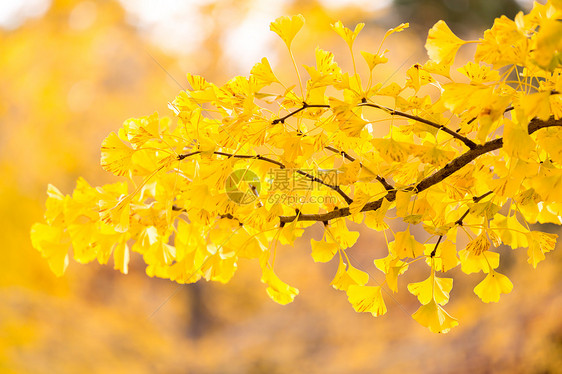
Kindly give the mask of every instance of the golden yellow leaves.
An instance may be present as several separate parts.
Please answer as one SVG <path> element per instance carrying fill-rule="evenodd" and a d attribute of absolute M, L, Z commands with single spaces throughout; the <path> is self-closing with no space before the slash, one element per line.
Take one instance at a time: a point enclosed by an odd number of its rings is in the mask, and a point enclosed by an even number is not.
<path fill-rule="evenodd" d="M 251 70 L 251 74 L 259 80 L 268 85 L 274 83 L 278 83 L 279 81 L 275 75 L 268 60 L 264 57 L 259 63 L 255 64 Z"/>
<path fill-rule="evenodd" d="M 510 293 L 513 288 L 512 282 L 504 275 L 492 270 L 487 275 L 484 280 L 477 285 L 474 289 L 475 294 L 485 303 L 494 302 L 498 302 L 500 298 L 500 294 L 505 294 Z"/>
<path fill-rule="evenodd" d="M 408 257 L 413 259 L 419 256 L 423 255 L 425 247 L 415 239 L 413 235 L 410 234 L 409 227 L 405 231 L 396 233 L 395 238 L 394 244 L 392 248 L 392 253 L 397 257 L 402 259 Z"/>
<path fill-rule="evenodd" d="M 417 297 L 419 301 L 423 306 L 429 303 L 433 300 L 440 305 L 445 305 L 449 300 L 449 294 L 452 289 L 453 282 L 453 278 L 439 278 L 433 275 L 423 281 L 415 283 L 410 283 L 408 286 L 408 291 Z"/>
<path fill-rule="evenodd" d="M 350 285 L 346 292 L 349 300 L 356 312 L 368 312 L 376 317 L 385 314 L 387 310 L 382 294 L 382 288 L 377 286 Z"/>
<path fill-rule="evenodd" d="M 483 252 L 488 251 L 489 247 L 490 247 L 490 243 L 486 236 L 484 232 L 483 233 L 479 235 L 476 239 L 472 240 L 466 247 L 466 251 L 470 252 L 475 256 L 480 256 Z"/>
<path fill-rule="evenodd" d="M 375 66 L 386 63 L 388 62 L 388 58 L 384 56 L 384 52 L 380 54 L 373 54 L 365 51 L 361 51 L 361 54 L 365 60 L 369 68 L 369 70 L 373 70 Z"/>
<path fill-rule="evenodd" d="M 204 278 L 225 283 L 236 273 L 238 257 L 258 260 L 269 297 L 282 305 L 293 301 L 299 290 L 280 280 L 273 270 L 276 243 L 292 245 L 315 220 L 324 223 L 324 238 L 310 241 L 312 260 L 324 263 L 339 257 L 339 264 L 331 285 L 344 292 L 355 310 L 377 316 L 386 313 L 382 287 L 398 293 L 398 277 L 413 266 L 430 267 L 430 278 L 406 286 L 422 305 L 412 317 L 433 332 L 445 332 L 459 323 L 443 309 L 452 287 L 452 279 L 436 276 L 461 264 L 462 272 L 488 274 L 473 290 L 485 302 L 493 302 L 513 288 L 509 279 L 495 270 L 499 267 L 499 253 L 489 250 L 502 244 L 527 249 L 528 261 L 535 268 L 555 246 L 556 235 L 530 231 L 523 222 L 561 222 L 562 150 L 558 128 L 530 131 L 529 125 L 561 115 L 562 78 L 557 63 L 559 58 L 558 25 L 540 22 L 552 16 L 546 11 L 529 18 L 518 16 L 515 22 L 500 17 L 479 42 L 475 60 L 460 67 L 461 81 L 448 72 L 460 47 L 465 44 L 441 20 L 429 31 L 426 47 L 431 60 L 424 65 L 414 64 L 406 73 L 406 84 L 373 82 L 372 70 L 387 61 L 386 51 L 361 52 L 369 70 L 369 82 L 356 72 L 343 72 L 331 51 L 315 48 L 315 66 L 304 66 L 311 79 L 300 83 L 299 69 L 291 53 L 302 92 L 296 93 L 294 82 L 281 82 L 266 57 L 252 67 L 250 77 L 235 77 L 219 87 L 196 75 L 187 75 L 191 89 L 180 93 L 171 105 L 179 125 L 155 115 L 127 120 L 118 133 L 112 133 L 103 141 L 101 163 L 104 169 L 129 179 L 127 183 L 94 188 L 81 181 L 71 197 L 49 186 L 45 224 L 33 225 L 32 242 L 59 276 L 69 261 L 68 249 L 72 245 L 75 261 L 106 263 L 112 253 L 116 269 L 127 273 L 130 249 L 143 255 L 148 274 L 187 284 Z M 387 256 L 373 261 L 385 276 L 385 285 L 368 286 L 369 274 L 351 260 L 347 250 L 357 242 L 360 233 L 347 229 L 346 218 L 357 223 L 364 219 L 368 228 L 392 231 Z M 303 16 L 280 17 L 270 25 L 289 48 L 304 24 Z M 290 168 L 306 189 L 284 188 L 273 201 L 272 194 L 256 188 L 257 184 L 276 179 Z M 350 30 L 338 21 L 332 27 L 351 50 L 363 23 Z M 227 184 L 235 170 L 256 172 L 256 179 Z M 252 199 L 248 204 L 237 204 L 228 193 L 233 184 Z M 466 248 L 457 253 L 456 239 L 462 225 L 469 241 Z M 435 85 L 437 97 L 419 93 L 428 85 Z M 395 218 L 409 225 L 396 230 L 388 224 Z M 423 243 L 416 230 L 422 226 L 431 235 Z M 407 27 L 403 24 L 387 32 L 384 38 Z M 445 75 L 451 83 L 441 84 L 435 75 Z M 380 104 L 380 96 L 387 96 L 394 105 Z M 273 83 L 278 92 L 261 91 Z M 507 215 L 497 213 L 509 204 Z M 508 65 L 501 73 L 496 67 Z"/>
<path fill-rule="evenodd" d="M 339 248 L 338 244 L 333 242 L 318 241 L 311 239 L 312 256 L 315 262 L 329 262 L 334 256 L 338 252 Z"/>
<path fill-rule="evenodd" d="M 530 46 L 525 36 L 517 28 L 515 22 L 504 16 L 495 19 L 492 28 L 484 32 L 484 38 L 479 41 L 474 57 L 476 62 L 485 62 L 494 66 L 496 69 L 509 64 L 514 64 L 525 65 L 525 61 L 528 57 L 529 49 Z"/>
<path fill-rule="evenodd" d="M 121 141 L 117 135 L 113 131 L 102 143 L 101 161 L 100 162 L 102 167 L 106 170 L 118 176 L 125 176 L 132 168 L 132 157 L 134 150 Z"/>
<path fill-rule="evenodd" d="M 337 84 L 341 81 L 341 69 L 335 61 L 333 53 L 316 48 L 315 54 L 316 60 L 316 68 L 304 65 L 311 78 L 307 83 L 307 87 L 308 95 L 307 100 L 312 103 L 319 104 L 324 104 L 325 101 L 324 96 L 324 90 L 320 90 L 318 89 Z M 322 99 L 311 100 L 314 93 L 320 95 Z"/>
<path fill-rule="evenodd" d="M 300 15 L 290 16 L 283 16 L 278 18 L 270 24 L 270 30 L 278 34 L 285 43 L 290 50 L 293 39 L 303 26 L 305 22 L 304 16 Z"/>
<path fill-rule="evenodd" d="M 546 70 L 550 70 L 551 71 L 560 66 L 562 62 L 562 38 L 559 37 L 562 33 L 562 24 L 559 19 L 553 19 L 545 20 L 541 25 L 540 29 L 537 33 L 536 40 L 536 48 L 533 52 L 533 56 L 535 61 L 538 65 Z M 559 12 L 559 17 L 562 17 L 562 16 Z"/>
<path fill-rule="evenodd" d="M 418 64 L 414 64 L 406 73 L 407 77 L 407 87 L 411 87 L 417 92 L 421 86 L 431 83 L 435 81 L 431 75 L 431 74 L 424 70 L 423 70 L 422 66 Z"/>
<path fill-rule="evenodd" d="M 360 23 L 356 25 L 355 29 L 353 31 L 347 28 L 343 25 L 341 21 L 337 21 L 336 23 L 331 25 L 332 29 L 341 37 L 342 37 L 350 49 L 352 49 L 353 44 L 357 36 L 362 29 L 365 25 L 364 23 Z"/>
<path fill-rule="evenodd" d="M 292 287 L 280 280 L 276 274 L 269 268 L 267 267 L 263 269 L 263 274 L 261 280 L 264 283 L 268 286 L 266 290 L 267 294 L 271 297 L 271 299 L 280 304 L 285 305 L 293 301 L 295 297 L 299 293 L 298 289 Z"/>
<path fill-rule="evenodd" d="M 102 221 L 101 207 L 105 201 L 112 200 L 116 201 L 126 191 L 126 187 L 120 183 L 97 189 L 90 186 L 81 178 L 77 182 L 76 188 L 72 196 L 64 196 L 53 186 L 49 186 L 48 193 L 46 218 L 47 224 L 34 224 L 31 230 L 31 237 L 33 246 L 40 251 L 47 260 L 53 272 L 58 276 L 62 276 L 69 262 L 69 250 L 72 246 L 74 260 L 81 263 L 87 263 L 96 259 L 102 264 L 106 264 L 113 251 L 115 268 L 126 273 L 128 268 L 129 252 L 126 243 L 128 239 L 127 229 L 118 232 L 120 225 L 129 226 L 129 218 L 128 205 L 125 214 L 117 213 L 116 223 L 109 219 L 107 223 Z"/>
<path fill-rule="evenodd" d="M 347 291 L 350 286 L 357 285 L 363 286 L 367 284 L 369 277 L 367 273 L 360 270 L 356 268 L 349 264 L 347 264 L 340 259 L 340 262 L 335 276 L 331 283 L 334 288 L 338 290 Z"/>
<path fill-rule="evenodd" d="M 431 60 L 444 65 L 451 65 L 459 48 L 466 43 L 466 42 L 457 37 L 449 28 L 444 21 L 440 20 L 430 29 L 428 35 L 425 47 Z"/>
<path fill-rule="evenodd" d="M 431 331 L 435 333 L 446 333 L 450 331 L 450 329 L 458 325 L 458 321 L 452 317 L 439 305 L 432 299 L 428 304 L 422 305 L 412 316 L 415 320 L 423 326 L 428 328 Z"/>
<path fill-rule="evenodd" d="M 56 276 L 62 276 L 67 268 L 69 261 L 68 251 L 69 249 L 69 240 L 61 226 L 53 226 L 37 223 L 31 227 L 31 235 L 32 245 L 41 252 L 42 256 L 47 259 L 50 268 Z"/>
<path fill-rule="evenodd" d="M 489 66 L 477 64 L 471 61 L 470 61 L 462 67 L 457 70 L 468 78 L 469 78 L 472 84 L 478 84 L 498 81 L 500 78 L 500 73 L 496 70 L 492 70 Z"/>
<path fill-rule="evenodd" d="M 545 259 L 545 255 L 544 254 L 553 250 L 556 244 L 556 240 L 559 235 L 546 233 L 538 231 L 532 231 L 527 234 L 529 244 L 527 252 L 528 256 L 528 263 L 532 265 L 535 269 L 538 263 Z"/>

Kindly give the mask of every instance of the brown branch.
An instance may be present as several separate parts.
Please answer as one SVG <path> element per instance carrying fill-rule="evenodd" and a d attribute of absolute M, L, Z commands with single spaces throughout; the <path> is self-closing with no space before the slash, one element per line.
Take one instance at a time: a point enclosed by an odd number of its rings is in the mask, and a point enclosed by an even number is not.
<path fill-rule="evenodd" d="M 442 181 L 481 155 L 498 149 L 503 146 L 503 138 L 498 138 L 477 146 L 469 150 L 451 161 L 441 169 L 420 181 L 416 186 L 408 188 L 407 190 L 419 193 Z M 292 222 L 296 219 L 299 221 L 328 221 L 337 218 L 348 216 L 351 214 L 348 207 L 324 213 L 314 214 L 302 214 L 290 216 L 279 216 L 281 224 Z M 543 128 L 552 127 L 562 127 L 562 119 L 555 119 L 551 117 L 545 121 L 535 118 L 530 121 L 528 127 L 529 135 Z M 394 201 L 396 198 L 396 191 L 390 191 L 383 198 L 368 203 L 362 208 L 361 212 L 372 211 L 377 210 L 382 204 L 383 200 Z"/>
<path fill-rule="evenodd" d="M 343 157 L 352 162 L 355 161 L 355 158 L 351 156 L 347 153 L 344 151 L 339 151 L 336 149 L 330 146 L 326 146 L 325 149 L 329 150 L 335 153 L 341 154 Z M 394 190 L 394 187 L 388 183 L 385 179 L 385 178 L 381 177 L 378 175 L 376 175 L 375 179 L 381 183 L 387 191 Z M 363 167 L 363 165 L 360 161 L 360 166 Z"/>
<path fill-rule="evenodd" d="M 435 246 L 430 255 L 431 259 L 432 258 L 436 255 L 436 253 L 438 246 L 440 243 L 443 237 L 443 235 L 440 235 L 437 242 L 436 242 Z"/>
<path fill-rule="evenodd" d="M 324 104 L 308 104 L 305 102 L 303 102 L 303 106 L 299 108 L 294 111 L 289 113 L 283 117 L 276 119 L 275 118 L 272 122 L 273 125 L 280 123 L 284 123 L 285 120 L 298 113 L 308 108 L 330 108 L 330 105 Z"/>
<path fill-rule="evenodd" d="M 465 213 L 456 221 L 455 220 L 455 225 L 463 226 L 463 221 L 469 213 L 471 209 L 467 209 Z M 485 193 L 484 194 L 477 197 L 473 197 L 473 202 L 476 203 L 480 201 L 484 198 L 493 193 L 493 191 L 489 191 Z"/>
<path fill-rule="evenodd" d="M 465 144 L 468 148 L 473 149 L 477 147 L 476 143 L 466 137 L 459 134 L 451 130 L 445 126 L 423 118 L 418 116 L 413 115 L 376 104 L 370 103 L 362 103 L 357 106 L 365 106 L 374 108 L 382 110 L 386 112 L 391 115 L 399 116 L 411 119 L 421 123 L 423 123 L 443 131 L 453 137 L 459 140 Z"/>

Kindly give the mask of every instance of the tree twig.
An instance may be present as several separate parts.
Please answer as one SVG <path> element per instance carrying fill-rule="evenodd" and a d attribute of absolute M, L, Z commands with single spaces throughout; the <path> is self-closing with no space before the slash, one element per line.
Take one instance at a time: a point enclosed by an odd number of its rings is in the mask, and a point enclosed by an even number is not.
<path fill-rule="evenodd" d="M 304 101 L 302 107 L 299 108 L 289 113 L 283 117 L 276 119 L 275 118 L 272 122 L 273 125 L 280 123 L 284 123 L 285 120 L 298 113 L 308 108 L 330 108 L 330 105 L 324 104 L 308 104 Z"/>
<path fill-rule="evenodd" d="M 382 110 L 386 112 L 391 115 L 395 115 L 414 120 L 418 122 L 423 123 L 443 131 L 448 134 L 464 143 L 468 148 L 473 149 L 477 147 L 476 143 L 466 137 L 459 134 L 451 130 L 445 126 L 426 119 L 418 116 L 413 115 L 403 112 L 391 109 L 387 107 L 372 103 L 361 103 L 357 106 L 363 106 L 370 107 Z"/>

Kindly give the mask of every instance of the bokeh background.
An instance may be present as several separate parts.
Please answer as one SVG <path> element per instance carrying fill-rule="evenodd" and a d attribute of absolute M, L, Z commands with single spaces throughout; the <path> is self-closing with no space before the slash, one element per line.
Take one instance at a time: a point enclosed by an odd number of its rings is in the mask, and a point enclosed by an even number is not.
<path fill-rule="evenodd" d="M 253 64 L 266 55 L 283 78 L 294 79 L 282 44 L 269 29 L 269 23 L 280 15 L 302 13 L 308 22 L 293 44 L 299 63 L 311 63 L 316 45 L 334 52 L 343 67 L 350 65 L 345 45 L 328 25 L 339 19 L 352 28 L 359 21 L 367 24 L 358 41 L 358 50 L 376 51 L 385 30 L 406 21 L 412 28 L 388 40 L 390 63 L 377 71 L 379 80 L 396 79 L 413 63 L 427 60 L 423 46 L 428 28 L 441 18 L 463 39 L 477 38 L 501 13 L 513 17 L 520 9 L 529 10 L 530 2 L 510 0 L 388 0 L 384 1 L 361 0 L 201 0 L 185 1 L 97 0 L 18 0 L 0 2 L 0 373 L 462 373 L 466 372 L 523 373 L 562 373 L 562 256 L 555 250 L 534 270 L 526 262 L 525 250 L 502 249 L 502 273 L 509 275 L 516 287 L 497 304 L 482 304 L 471 290 L 482 278 L 478 275 L 457 278 L 448 310 L 461 324 L 446 335 L 432 334 L 409 317 L 418 307 L 417 299 L 406 291 L 406 282 L 423 280 L 421 273 L 410 272 L 393 299 L 386 296 L 389 314 L 378 318 L 353 312 L 345 294 L 330 287 L 336 264 L 314 264 L 309 253 L 309 238 L 320 239 L 321 227 L 312 227 L 294 248 L 284 247 L 278 250 L 276 268 L 281 278 L 301 290 L 295 302 L 282 307 L 268 299 L 256 264 L 245 262 L 229 285 L 203 283 L 183 286 L 146 276 L 140 256 L 133 256 L 129 274 L 125 276 L 108 266 L 71 264 L 63 278 L 55 278 L 38 252 L 31 248 L 29 232 L 32 223 L 41 220 L 48 182 L 70 194 L 77 177 L 82 175 L 95 186 L 116 180 L 98 166 L 101 140 L 128 118 L 157 112 L 170 115 L 166 106 L 186 84 L 185 73 L 201 74 L 220 85 L 234 75 L 247 75 Z M 366 270 L 381 283 L 383 278 L 371 261 L 385 255 L 384 239 L 378 234 L 354 225 L 363 234 L 351 252 L 355 266 Z M 558 233 L 557 226 L 540 229 Z M 460 51 L 470 58 L 469 46 Z"/>

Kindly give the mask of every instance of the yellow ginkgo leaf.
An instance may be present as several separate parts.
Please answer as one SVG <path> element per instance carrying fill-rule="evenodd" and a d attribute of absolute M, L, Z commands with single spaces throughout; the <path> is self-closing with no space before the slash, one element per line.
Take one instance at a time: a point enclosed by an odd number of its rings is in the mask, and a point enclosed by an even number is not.
<path fill-rule="evenodd" d="M 513 288 L 513 284 L 506 276 L 495 271 L 490 271 L 492 272 L 488 273 L 484 280 L 477 285 L 474 289 L 475 294 L 485 303 L 494 302 L 498 302 L 500 298 L 500 294 L 505 294 L 510 293 Z"/>
<path fill-rule="evenodd" d="M 371 286 L 351 285 L 346 292 L 349 300 L 356 312 L 368 312 L 376 317 L 385 314 L 387 310 L 382 294 L 382 290 L 381 287 L 375 286 Z"/>
<path fill-rule="evenodd" d="M 49 184 L 47 189 L 47 193 L 48 197 L 46 203 L 45 219 L 48 224 L 52 224 L 60 218 L 62 219 L 64 207 L 64 195 L 53 185 Z"/>
<path fill-rule="evenodd" d="M 428 304 L 422 305 L 412 316 L 415 320 L 423 326 L 429 328 L 429 330 L 435 333 L 446 333 L 450 331 L 450 329 L 458 325 L 458 321 L 452 317 L 439 305 L 432 299 Z"/>
<path fill-rule="evenodd" d="M 303 26 L 305 22 L 305 18 L 300 14 L 293 16 L 283 16 L 278 18 L 270 24 L 270 30 L 278 34 L 285 43 L 289 49 L 293 40 L 295 36 L 300 30 Z"/>
<path fill-rule="evenodd" d="M 40 251 L 43 257 L 47 259 L 50 268 L 55 275 L 59 277 L 63 275 L 68 265 L 69 259 L 68 253 L 69 245 L 68 240 L 62 240 L 68 236 L 65 234 L 63 228 L 59 226 L 53 226 L 37 223 L 31 227 L 31 239 L 33 247 Z"/>
<path fill-rule="evenodd" d="M 528 256 L 528 263 L 532 265 L 535 269 L 539 262 L 545 259 L 544 253 L 549 252 L 553 250 L 556 244 L 556 238 L 559 236 L 555 234 L 546 233 L 538 231 L 532 231 L 527 234 L 528 238 L 529 247 L 527 252 Z"/>
<path fill-rule="evenodd" d="M 408 69 L 407 73 L 407 87 L 411 87 L 417 92 L 421 86 L 426 85 L 435 81 L 431 75 L 427 71 L 423 70 L 423 67 L 419 64 L 415 64 L 410 68 Z"/>
<path fill-rule="evenodd" d="M 453 62 L 458 49 L 466 42 L 459 38 L 452 32 L 444 21 L 440 20 L 430 29 L 428 35 L 425 47 L 431 60 L 449 65 Z"/>
<path fill-rule="evenodd" d="M 551 71 L 560 66 L 562 49 L 562 38 L 559 37 L 562 33 L 562 25 L 559 19 L 553 19 L 549 20 L 545 20 L 541 25 L 540 29 L 537 33 L 536 49 L 533 52 L 533 56 L 537 64 L 544 69 Z"/>
<path fill-rule="evenodd" d="M 429 258 L 425 261 L 431 266 L 431 261 L 433 261 L 433 265 L 434 269 L 438 271 L 445 272 L 459 265 L 460 261 L 458 257 L 457 252 L 456 244 L 448 240 L 445 240 L 440 243 L 437 249 L 433 258 Z M 426 247 L 425 253 L 428 257 L 433 251 L 435 246 L 431 245 L 428 250 Z"/>
<path fill-rule="evenodd" d="M 396 256 L 400 258 L 404 258 L 408 257 L 413 258 L 423 255 L 425 248 L 422 244 L 415 240 L 414 236 L 410 234 L 408 227 L 405 231 L 396 233 L 395 236 L 394 248 L 393 249 Z"/>
<path fill-rule="evenodd" d="M 363 286 L 368 282 L 369 276 L 367 273 L 359 270 L 350 265 L 348 265 L 346 270 L 346 265 L 341 259 L 335 276 L 331 283 L 334 288 L 339 290 L 346 291 L 352 285 L 359 285 Z"/>
<path fill-rule="evenodd" d="M 384 221 L 386 214 L 392 203 L 385 198 L 383 198 L 380 208 L 375 211 L 370 211 L 366 212 L 365 217 L 365 224 L 370 228 L 379 231 L 387 229 L 388 225 Z"/>
<path fill-rule="evenodd" d="M 371 198 L 371 196 L 361 190 L 357 191 L 356 189 L 355 195 L 353 197 L 353 202 L 350 204 L 349 209 L 352 215 L 353 214 L 359 213 Z"/>
<path fill-rule="evenodd" d="M 339 248 L 337 243 L 329 243 L 325 241 L 318 241 L 311 239 L 312 256 L 315 262 L 329 262 L 338 251 Z"/>
<path fill-rule="evenodd" d="M 402 261 L 398 258 L 390 254 L 387 257 L 379 259 L 375 259 L 374 263 L 377 268 L 385 274 L 387 286 L 394 292 L 398 292 L 398 285 L 397 287 L 398 276 L 404 273 L 408 268 L 408 264 Z M 390 243 L 390 248 L 393 243 Z"/>
<path fill-rule="evenodd" d="M 496 70 L 492 70 L 489 66 L 478 64 L 470 61 L 462 67 L 458 69 L 458 71 L 468 77 L 473 84 L 476 83 L 476 84 L 488 82 L 494 82 L 499 80 L 500 78 L 499 72 Z"/>
<path fill-rule="evenodd" d="M 134 150 L 128 146 L 113 132 L 103 140 L 101 148 L 101 156 L 100 165 L 106 170 L 116 175 L 121 176 L 126 175 L 132 168 L 132 157 Z"/>
<path fill-rule="evenodd" d="M 523 111 L 526 117 L 530 119 L 536 117 L 544 121 L 548 120 L 551 114 L 551 110 L 550 105 L 549 98 L 551 94 L 549 91 L 543 91 L 521 96 L 519 104 Z"/>
<path fill-rule="evenodd" d="M 328 232 L 330 234 L 325 237 L 328 242 L 335 242 L 338 244 L 339 248 L 344 249 L 352 247 L 356 242 L 359 237 L 359 232 L 355 231 L 350 231 L 347 227 L 345 219 L 339 219 L 333 221 L 326 229 Z"/>
<path fill-rule="evenodd" d="M 450 78 L 450 65 L 442 62 L 439 63 L 433 60 L 428 60 L 423 65 L 423 69 L 429 73 L 433 74 L 437 74 Z"/>
<path fill-rule="evenodd" d="M 367 66 L 368 64 L 370 70 L 373 70 L 375 66 L 388 62 L 388 58 L 384 56 L 384 53 L 388 51 L 387 50 L 379 54 L 372 54 L 368 52 L 362 51 L 361 50 L 361 54 L 367 63 Z"/>
<path fill-rule="evenodd" d="M 398 84 L 398 83 L 393 82 L 388 85 L 384 87 L 383 87 L 376 92 L 377 95 L 386 96 L 396 97 L 405 89 Z"/>
<path fill-rule="evenodd" d="M 272 300 L 282 305 L 285 305 L 293 301 L 295 297 L 299 293 L 298 289 L 292 287 L 280 280 L 276 274 L 268 267 L 262 269 L 263 271 L 262 277 L 261 279 L 262 283 L 269 285 L 266 291 Z"/>
<path fill-rule="evenodd" d="M 323 50 L 317 47 L 315 51 L 316 64 L 316 68 L 319 73 L 323 76 L 336 75 L 336 76 L 341 74 L 341 69 L 338 65 L 334 60 L 334 54 L 331 52 Z"/>
<path fill-rule="evenodd" d="M 499 253 L 493 252 L 488 251 L 479 255 L 475 255 L 474 252 L 466 250 L 459 251 L 459 256 L 461 263 L 461 269 L 464 273 L 468 274 L 475 273 L 482 271 L 486 273 L 490 272 L 490 266 L 493 270 L 499 266 Z"/>
<path fill-rule="evenodd" d="M 362 29 L 365 25 L 364 23 L 360 23 L 355 26 L 354 32 L 344 26 L 341 21 L 337 21 L 336 23 L 331 25 L 332 29 L 342 37 L 349 47 L 351 49 L 356 38 L 358 34 Z"/>
<path fill-rule="evenodd" d="M 100 219 L 107 224 L 112 225 L 117 232 L 124 232 L 128 231 L 130 222 L 130 213 L 131 215 L 130 204 L 132 195 L 127 196 L 122 196 L 118 201 L 112 200 L 100 200 Z"/>
<path fill-rule="evenodd" d="M 394 33 L 402 32 L 403 31 L 408 28 L 409 28 L 409 23 L 405 22 L 407 23 L 402 23 L 396 27 L 389 29 L 385 34 L 385 38 Z"/>
<path fill-rule="evenodd" d="M 500 236 L 502 244 L 508 245 L 513 249 L 520 248 L 524 248 L 528 247 L 528 238 L 527 233 L 529 233 L 529 229 L 521 224 L 515 214 L 510 216 L 506 217 L 498 213 L 490 223 L 490 227 L 493 231 L 489 232 L 494 232 Z M 555 188 L 553 184 L 548 187 L 551 188 Z"/>
<path fill-rule="evenodd" d="M 358 175 L 361 167 L 362 166 L 358 159 L 352 162 L 344 165 L 338 171 L 338 185 L 347 185 L 354 184 L 357 180 Z M 361 129 L 365 124 L 364 121 L 361 121 L 360 125 Z"/>
<path fill-rule="evenodd" d="M 422 305 L 426 305 L 433 299 L 438 305 L 445 305 L 449 299 L 449 292 L 452 290 L 453 278 L 439 278 L 432 275 L 425 280 L 420 282 L 408 284 L 408 290 L 414 295 L 418 297 L 418 299 Z"/>
<path fill-rule="evenodd" d="M 489 249 L 490 245 L 490 243 L 484 232 L 482 232 L 477 238 L 473 240 L 467 245 L 466 250 L 472 253 L 476 256 L 478 256 Z"/>
<path fill-rule="evenodd" d="M 254 65 L 250 72 L 253 76 L 267 84 L 275 83 L 279 82 L 279 81 L 272 70 L 271 65 L 265 56 L 262 60 Z"/>
<path fill-rule="evenodd" d="M 159 119 L 158 113 L 153 113 L 152 115 L 139 118 L 133 118 L 125 121 L 122 128 L 119 131 L 119 137 L 124 139 L 126 138 L 130 142 L 134 149 L 137 149 L 149 140 L 161 140 L 161 132 L 169 127 L 170 118 L 163 118 Z"/>

